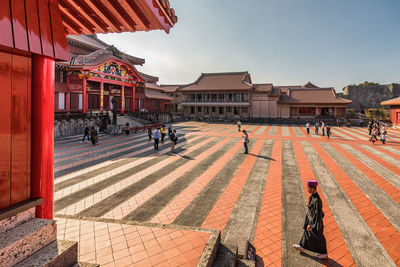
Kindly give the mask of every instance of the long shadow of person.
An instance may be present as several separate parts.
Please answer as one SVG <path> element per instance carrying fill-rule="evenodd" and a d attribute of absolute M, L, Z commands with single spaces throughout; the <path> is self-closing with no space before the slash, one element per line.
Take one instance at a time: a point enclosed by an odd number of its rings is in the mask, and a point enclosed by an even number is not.
<path fill-rule="evenodd" d="M 301 256 L 309 258 L 315 261 L 320 263 L 324 266 L 335 267 L 342 267 L 344 266 L 334 260 L 329 258 L 324 260 L 319 259 L 316 257 L 303 252 L 300 253 Z"/>
<path fill-rule="evenodd" d="M 277 161 L 274 159 L 269 157 L 258 155 L 252 153 L 248 153 L 248 155 L 254 156 L 260 158 L 267 159 L 273 161 Z"/>

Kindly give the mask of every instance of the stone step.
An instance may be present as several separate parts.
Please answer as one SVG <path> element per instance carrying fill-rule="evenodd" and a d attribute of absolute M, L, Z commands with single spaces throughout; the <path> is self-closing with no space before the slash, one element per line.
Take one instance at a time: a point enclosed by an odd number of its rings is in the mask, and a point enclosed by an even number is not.
<path fill-rule="evenodd" d="M 0 258 L 1 266 L 4 267 L 12 266 L 23 260 L 52 242 L 56 240 L 57 233 L 56 222 L 52 220 L 39 219 L 35 218 L 16 227 L 4 232 L 0 233 Z"/>
<path fill-rule="evenodd" d="M 214 267 L 234 267 L 238 266 L 238 248 L 237 246 L 222 244 L 222 242 L 219 246 L 216 258 L 213 264 Z"/>
<path fill-rule="evenodd" d="M 240 267 L 254 267 L 256 266 L 256 262 L 251 260 L 247 260 L 239 259 L 238 262 L 237 266 Z"/>
<path fill-rule="evenodd" d="M 28 267 L 35 266 L 52 267 L 75 266 L 80 266 L 77 261 L 78 257 L 78 243 L 74 241 L 56 240 L 47 245 L 24 260 L 15 265 L 18 267 Z M 83 265 L 81 266 L 90 267 L 97 265 Z"/>
<path fill-rule="evenodd" d="M 75 265 L 73 266 L 76 267 L 99 267 L 100 265 L 101 264 L 89 263 L 83 262 L 79 262 Z"/>
<path fill-rule="evenodd" d="M 10 208 L 0 211 L 0 233 L 7 231 L 32 219 L 35 218 L 35 207 L 42 204 L 43 200 L 41 199 L 32 199 L 16 205 L 14 205 Z"/>

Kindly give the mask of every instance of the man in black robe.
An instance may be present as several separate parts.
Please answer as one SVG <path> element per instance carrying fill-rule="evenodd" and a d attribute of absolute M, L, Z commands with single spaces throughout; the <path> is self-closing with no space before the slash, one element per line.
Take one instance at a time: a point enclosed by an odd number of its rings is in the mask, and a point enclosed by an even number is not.
<path fill-rule="evenodd" d="M 318 184 L 316 180 L 307 180 L 307 190 L 310 194 L 309 201 L 307 208 L 306 216 L 304 226 L 303 225 L 304 232 L 299 245 L 296 244 L 292 246 L 299 251 L 303 252 L 307 250 L 318 253 L 317 257 L 320 259 L 324 259 L 328 258 L 327 250 L 326 245 L 326 240 L 323 233 L 324 227 L 323 220 L 324 214 L 322 210 L 322 202 L 316 190 Z"/>

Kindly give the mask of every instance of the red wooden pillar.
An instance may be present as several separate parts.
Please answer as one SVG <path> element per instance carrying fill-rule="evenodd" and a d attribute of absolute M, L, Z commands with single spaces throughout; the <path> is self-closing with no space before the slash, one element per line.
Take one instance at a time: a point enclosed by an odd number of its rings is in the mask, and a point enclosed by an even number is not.
<path fill-rule="evenodd" d="M 71 103 L 70 105 L 70 99 L 71 95 L 70 92 L 66 92 L 68 93 L 65 93 L 65 109 L 69 114 L 70 108 Z"/>
<path fill-rule="evenodd" d="M 135 106 L 136 102 L 135 95 L 137 85 L 135 83 L 132 88 L 132 104 L 131 106 L 132 112 L 135 112 Z"/>
<path fill-rule="evenodd" d="M 86 114 L 87 110 L 87 82 L 85 74 L 83 77 L 83 86 L 82 103 L 82 113 Z"/>
<path fill-rule="evenodd" d="M 32 147 L 31 153 L 32 157 L 31 161 L 32 169 L 31 175 L 32 179 L 32 198 L 43 198 L 43 204 L 36 208 L 36 217 L 40 218 L 53 219 L 53 184 L 54 180 L 53 173 L 54 134 L 54 75 L 55 67 L 54 59 L 39 55 L 33 55 L 32 62 L 32 137 L 31 141 Z"/>

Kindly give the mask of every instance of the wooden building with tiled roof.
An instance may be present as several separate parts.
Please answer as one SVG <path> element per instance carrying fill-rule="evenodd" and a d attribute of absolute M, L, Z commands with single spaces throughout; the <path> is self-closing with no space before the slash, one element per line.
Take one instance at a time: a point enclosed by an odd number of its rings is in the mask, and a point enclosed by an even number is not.
<path fill-rule="evenodd" d="M 399 126 L 400 124 L 400 97 L 398 98 L 396 98 L 381 102 L 381 105 L 384 106 L 389 106 L 390 108 L 390 119 L 393 125 Z"/>
<path fill-rule="evenodd" d="M 301 88 L 290 88 L 290 86 L 286 92 L 282 92 L 277 101 L 279 108 L 279 112 L 278 117 L 283 118 L 313 118 L 320 117 L 329 118 L 327 117 L 336 118 L 344 118 L 347 105 L 351 104 L 351 100 L 344 99 L 337 96 L 334 88 L 305 87 Z"/>
<path fill-rule="evenodd" d="M 145 60 L 122 52 L 113 46 L 106 43 L 98 39 L 96 35 L 72 35 L 67 37 L 68 46 L 70 53 L 70 60 L 56 63 L 55 102 L 55 111 L 58 113 L 75 113 L 100 112 L 104 110 L 111 110 L 115 102 L 117 111 L 121 113 L 139 111 L 141 108 L 154 113 L 169 111 L 170 101 L 174 99 L 163 93 L 163 90 L 156 84 L 159 78 L 139 72 L 136 67 L 144 64 Z"/>
<path fill-rule="evenodd" d="M 230 119 L 248 118 L 271 119 L 314 118 L 318 117 L 325 118 L 345 118 L 346 106 L 351 104 L 351 100 L 344 99 L 337 96 L 334 88 L 321 88 L 310 82 L 303 85 L 285 86 L 275 86 L 270 83 L 252 83 L 249 72 L 228 72 L 226 73 L 202 73 L 195 82 L 175 88 L 170 85 L 171 90 L 182 93 L 182 112 L 185 117 L 199 118 Z"/>
<path fill-rule="evenodd" d="M 177 90 L 183 94 L 183 99 L 182 106 L 184 116 L 191 117 L 214 118 L 248 118 L 250 115 L 249 111 L 250 103 L 250 94 L 253 87 L 250 75 L 248 72 L 227 72 L 225 73 L 202 73 L 198 79 L 194 82 L 185 86 L 181 87 Z"/>

